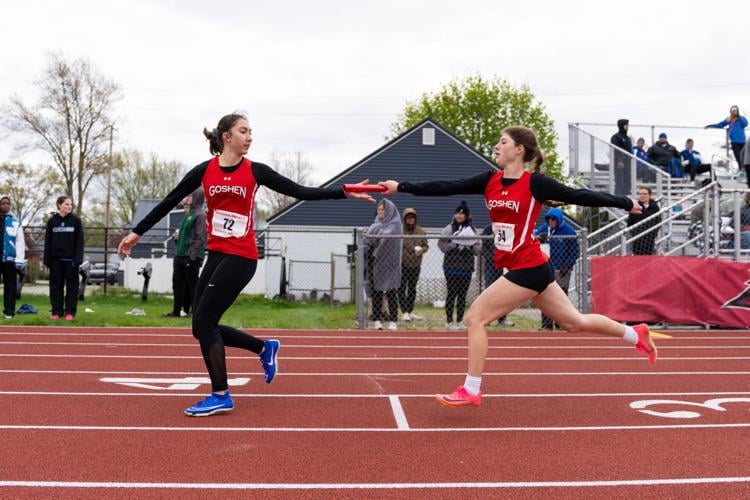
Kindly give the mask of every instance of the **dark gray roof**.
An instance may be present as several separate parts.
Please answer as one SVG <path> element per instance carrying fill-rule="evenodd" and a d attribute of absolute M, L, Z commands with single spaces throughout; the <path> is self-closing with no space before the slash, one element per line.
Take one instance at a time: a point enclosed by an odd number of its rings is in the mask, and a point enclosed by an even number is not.
<path fill-rule="evenodd" d="M 133 257 L 150 257 L 152 248 L 164 248 L 165 240 L 167 243 L 167 250 L 170 255 L 174 249 L 174 240 L 169 240 L 170 236 L 175 230 L 179 228 L 184 217 L 184 211 L 180 209 L 176 209 L 169 212 L 167 216 L 158 221 L 153 227 L 141 236 L 138 244 L 133 248 L 132 253 Z M 143 199 L 138 201 L 135 214 L 132 223 L 133 228 L 162 200 L 152 199 Z"/>
<path fill-rule="evenodd" d="M 323 185 L 327 187 L 341 186 L 345 183 L 355 183 L 367 178 L 372 183 L 388 179 L 403 181 L 423 181 L 469 177 L 497 167 L 472 148 L 431 119 L 425 119 Z M 375 216 L 375 205 L 349 200 L 323 200 L 319 201 L 298 201 L 268 219 L 269 226 L 323 226 L 356 227 L 370 226 Z M 423 227 L 442 228 L 451 221 L 456 207 L 465 199 L 469 206 L 476 226 L 481 227 L 490 223 L 482 195 L 458 195 L 447 197 L 419 197 L 407 194 L 397 194 L 390 198 L 402 212 L 407 207 L 415 208 L 418 215 L 418 224 Z M 434 145 L 423 145 L 423 129 L 434 129 Z"/>

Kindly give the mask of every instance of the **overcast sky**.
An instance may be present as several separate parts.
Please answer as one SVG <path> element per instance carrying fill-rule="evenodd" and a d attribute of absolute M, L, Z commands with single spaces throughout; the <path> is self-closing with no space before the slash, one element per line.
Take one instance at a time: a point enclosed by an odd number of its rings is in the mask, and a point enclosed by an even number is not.
<path fill-rule="evenodd" d="M 475 74 L 528 84 L 557 124 L 561 157 L 567 158 L 567 122 L 613 122 L 625 116 L 633 123 L 698 126 L 724 119 L 731 104 L 738 104 L 744 115 L 750 106 L 750 30 L 750 2 L 744 1 L 525 1 L 378 0 L 252 1 L 48 1 L 4 2 L 0 19 L 0 99 L 4 104 L 14 92 L 31 104 L 36 98 L 34 82 L 42 76 L 48 51 L 60 51 L 67 59 L 86 58 L 103 74 L 121 85 L 124 97 L 117 107 L 118 147 L 132 147 L 192 166 L 208 158 L 209 152 L 200 130 L 214 126 L 222 115 L 238 109 L 247 113 L 255 133 L 250 159 L 269 162 L 272 152 L 301 151 L 314 167 L 315 180 L 324 181 L 381 146 L 406 102 L 456 79 Z M 0 131 L 0 161 L 44 162 L 44 156 L 14 156 L 10 143 L 20 139 Z M 614 131 L 614 126 L 601 132 L 608 138 Z"/>

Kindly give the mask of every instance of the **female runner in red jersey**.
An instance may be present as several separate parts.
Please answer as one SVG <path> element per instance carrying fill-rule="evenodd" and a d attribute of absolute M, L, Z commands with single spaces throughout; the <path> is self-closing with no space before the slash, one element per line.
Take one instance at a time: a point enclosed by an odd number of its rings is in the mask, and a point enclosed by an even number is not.
<path fill-rule="evenodd" d="M 510 312 L 530 299 L 543 313 L 569 332 L 592 332 L 605 335 L 621 337 L 635 346 L 637 351 L 646 354 L 652 363 L 656 360 L 658 350 L 651 339 L 647 325 L 627 326 L 614 321 L 603 315 L 580 313 L 554 279 L 554 271 L 533 235 L 533 227 L 544 201 L 553 200 L 585 206 L 611 206 L 639 214 L 641 206 L 627 197 L 581 189 L 572 189 L 540 173 L 543 157 L 535 132 L 525 127 L 513 126 L 504 129 L 494 150 L 496 161 L 500 169 L 460 180 L 413 183 L 390 180 L 378 183 L 386 188 L 385 195 L 401 192 L 424 196 L 436 196 L 458 194 L 483 194 L 490 213 L 494 236 L 496 268 L 508 268 L 508 272 L 481 293 L 471 306 L 465 321 L 467 326 L 469 355 L 467 376 L 464 384 L 450 394 L 440 394 L 436 397 L 441 404 L 452 407 L 465 406 L 479 406 L 481 402 L 481 379 L 488 348 L 486 325 Z"/>
<path fill-rule="evenodd" d="M 236 329 L 218 323 L 221 318 L 256 272 L 258 254 L 253 225 L 253 210 L 258 186 L 264 186 L 294 198 L 308 200 L 351 198 L 375 202 L 368 193 L 345 192 L 340 188 L 320 188 L 304 187 L 277 173 L 265 164 L 251 161 L 245 157 L 252 142 L 251 129 L 245 116 L 239 113 L 223 116 L 213 131 L 204 130 L 213 157 L 190 170 L 176 187 L 119 243 L 118 252 L 127 256 L 143 234 L 159 221 L 185 197 L 202 186 L 206 195 L 207 211 L 207 259 L 195 290 L 192 318 L 192 334 L 199 341 L 205 364 L 211 380 L 212 394 L 184 411 L 188 416 L 205 416 L 232 411 L 234 407 L 228 388 L 225 346 L 241 348 L 259 354 L 267 384 L 272 381 L 277 372 L 277 358 L 280 342 L 274 339 L 262 340 Z"/>

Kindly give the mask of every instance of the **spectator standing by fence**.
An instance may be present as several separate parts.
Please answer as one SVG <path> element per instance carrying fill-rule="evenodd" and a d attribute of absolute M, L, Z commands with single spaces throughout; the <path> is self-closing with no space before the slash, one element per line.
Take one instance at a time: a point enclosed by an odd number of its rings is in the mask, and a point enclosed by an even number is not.
<path fill-rule="evenodd" d="M 545 216 L 546 223 L 541 226 L 536 230 L 535 235 L 542 241 L 548 241 L 550 248 L 549 261 L 554 270 L 554 279 L 567 296 L 573 269 L 577 261 L 579 253 L 579 246 L 576 237 L 576 230 L 567 222 L 561 209 L 556 207 L 550 209 Z M 546 329 L 561 328 L 542 312 L 541 328 Z"/>
<path fill-rule="evenodd" d="M 437 247 L 444 253 L 443 268 L 447 289 L 445 305 L 446 321 L 446 329 L 453 330 L 462 330 L 466 328 L 463 322 L 467 294 L 475 266 L 475 257 L 481 252 L 481 244 L 479 239 L 472 239 L 477 233 L 473 226 L 470 215 L 470 210 L 466 202 L 462 201 L 456 209 L 452 222 L 443 229 Z M 456 319 L 453 323 L 453 316 L 454 304 L 456 312 Z"/>
<path fill-rule="evenodd" d="M 73 207 L 72 197 L 64 196 L 59 196 L 56 201 L 57 211 L 49 219 L 46 226 L 43 264 L 49 268 L 49 279 L 50 299 L 52 308 L 50 318 L 54 320 L 59 319 L 64 316 L 65 320 L 73 320 L 77 312 L 77 307 L 79 284 L 79 267 L 83 261 L 84 243 L 84 234 L 81 219 L 72 213 Z"/>
<path fill-rule="evenodd" d="M 651 188 L 644 186 L 639 189 L 638 196 L 638 203 L 642 208 L 641 213 L 629 213 L 627 225 L 632 226 L 650 217 L 648 222 L 631 231 L 631 235 L 642 234 L 644 235 L 632 242 L 632 251 L 633 255 L 653 255 L 655 252 L 655 242 L 658 229 L 654 229 L 648 232 L 647 231 L 657 225 L 661 222 L 661 215 L 657 215 L 652 217 L 660 211 L 658 203 L 651 199 L 652 193 Z"/>
<path fill-rule="evenodd" d="M 414 313 L 413 310 L 416 298 L 416 288 L 421 271 L 423 256 L 429 249 L 428 241 L 425 237 L 419 238 L 415 237 L 426 235 L 425 231 L 417 223 L 417 214 L 414 208 L 406 208 L 403 213 L 403 234 L 415 238 L 404 238 L 403 242 L 402 257 L 401 284 L 399 290 L 399 303 L 403 313 L 402 320 L 407 322 L 414 320 L 423 320 L 424 318 Z"/>
<path fill-rule="evenodd" d="M 717 123 L 708 125 L 704 128 L 727 128 L 728 132 L 728 139 L 739 168 L 743 167 L 741 152 L 746 143 L 746 138 L 745 129 L 748 125 L 748 121 L 746 117 L 741 115 L 738 105 L 734 105 L 730 107 L 730 113 L 728 117 Z M 748 187 L 750 187 L 750 168 L 746 170 Z"/>
<path fill-rule="evenodd" d="M 201 187 L 184 199 L 183 206 L 185 215 L 179 229 L 175 232 L 176 245 L 173 266 L 172 284 L 173 290 L 173 310 L 164 314 L 165 317 L 178 317 L 190 315 L 195 289 L 198 281 L 199 271 L 205 254 L 206 238 L 206 219 L 203 207 L 205 196 Z"/>
<path fill-rule="evenodd" d="M 392 330 L 397 330 L 398 306 L 398 291 L 401 284 L 402 238 L 383 238 L 383 236 L 402 236 L 402 224 L 399 213 L 394 203 L 384 198 L 377 204 L 377 214 L 373 223 L 368 229 L 364 242 L 365 248 L 365 254 L 370 256 L 371 264 L 369 275 L 372 305 L 373 328 L 383 330 L 383 296 L 385 296 L 388 304 L 387 329 Z"/>
<path fill-rule="evenodd" d="M 0 201 L 0 225 L 2 229 L 1 268 L 3 282 L 4 306 L 3 311 L 4 319 L 12 319 L 15 314 L 16 296 L 16 280 L 17 268 L 23 265 L 25 258 L 25 251 L 24 232 L 19 220 L 11 212 L 11 199 L 7 196 L 1 196 Z"/>

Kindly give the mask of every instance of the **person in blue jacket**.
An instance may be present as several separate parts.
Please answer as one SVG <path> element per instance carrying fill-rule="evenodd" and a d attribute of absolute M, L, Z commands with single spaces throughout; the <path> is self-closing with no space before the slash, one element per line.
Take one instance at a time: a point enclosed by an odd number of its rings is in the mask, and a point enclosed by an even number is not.
<path fill-rule="evenodd" d="M 730 115 L 723 120 L 717 123 L 708 125 L 704 128 L 728 128 L 729 141 L 734 155 L 741 169 L 744 163 L 741 160 L 741 152 L 746 142 L 746 138 L 745 129 L 748 125 L 748 119 L 740 114 L 739 108 L 736 104 L 730 107 Z M 748 185 L 750 188 L 750 168 L 746 170 L 747 178 Z"/>
<path fill-rule="evenodd" d="M 632 153 L 638 160 L 636 164 L 637 174 L 638 179 L 643 182 L 656 182 L 656 173 L 649 169 L 648 163 L 650 163 L 650 159 L 645 148 L 645 139 L 641 137 L 637 139 L 636 144 L 632 149 Z"/>
<path fill-rule="evenodd" d="M 3 311 L 4 319 L 12 319 L 15 313 L 17 279 L 16 278 L 17 268 L 23 265 L 25 257 L 24 233 L 19 220 L 10 212 L 11 202 L 9 196 L 1 196 L 0 201 L 0 226 L 2 230 L 1 265 L 1 269 L 4 286 L 3 290 L 4 306 Z"/>
<path fill-rule="evenodd" d="M 548 210 L 545 216 L 546 223 L 541 226 L 535 231 L 535 235 L 542 241 L 550 242 L 550 262 L 555 272 L 555 281 L 567 295 L 573 268 L 578 258 L 579 252 L 579 246 L 576 237 L 576 231 L 570 224 L 566 223 L 563 212 L 560 208 L 555 207 Z M 553 321 L 542 313 L 542 329 L 553 329 Z"/>
<path fill-rule="evenodd" d="M 694 139 L 688 138 L 686 142 L 685 149 L 680 153 L 681 159 L 681 163 L 686 174 L 690 176 L 691 181 L 695 180 L 696 175 L 711 171 L 711 165 L 703 163 L 700 152 L 694 149 Z"/>

